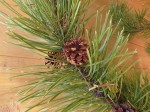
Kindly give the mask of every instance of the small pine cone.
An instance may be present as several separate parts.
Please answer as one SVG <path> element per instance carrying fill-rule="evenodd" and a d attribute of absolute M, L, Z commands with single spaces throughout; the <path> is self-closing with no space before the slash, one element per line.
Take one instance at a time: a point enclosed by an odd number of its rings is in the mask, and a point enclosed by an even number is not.
<path fill-rule="evenodd" d="M 45 65 L 49 66 L 48 67 L 52 66 L 56 68 L 60 68 L 64 67 L 65 63 L 58 61 L 60 60 L 64 60 L 65 58 L 64 53 L 62 52 L 48 52 L 48 56 L 45 58 L 46 62 L 45 60 Z"/>
<path fill-rule="evenodd" d="M 81 65 L 85 63 L 88 59 L 87 52 L 87 48 L 88 50 L 89 46 L 86 42 L 85 40 L 78 38 L 72 38 L 70 41 L 65 43 L 64 50 L 63 50 L 66 57 L 69 62 L 74 65 Z"/>
<path fill-rule="evenodd" d="M 117 104 L 113 106 L 112 111 L 113 112 L 138 112 L 130 106 L 131 105 L 125 104 Z"/>

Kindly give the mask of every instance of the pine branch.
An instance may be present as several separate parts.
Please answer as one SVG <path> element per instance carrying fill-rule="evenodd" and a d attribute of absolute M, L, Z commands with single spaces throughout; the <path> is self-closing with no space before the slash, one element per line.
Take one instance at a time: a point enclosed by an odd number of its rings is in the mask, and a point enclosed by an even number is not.
<path fill-rule="evenodd" d="M 144 9 L 140 10 L 142 11 L 138 10 L 133 10 L 132 12 L 132 10 L 125 1 L 119 1 L 115 3 L 111 3 L 109 7 L 110 11 L 110 12 L 113 16 L 113 23 L 115 24 L 119 22 L 121 19 L 120 26 L 122 28 L 124 28 L 124 33 L 127 34 L 134 34 L 138 32 L 144 32 L 146 30 L 150 30 L 150 21 L 149 21 L 145 19 L 146 11 L 148 10 Z"/>
<path fill-rule="evenodd" d="M 23 76 L 28 75 L 26 76 L 31 75 L 31 77 L 35 76 L 35 74 L 37 78 L 36 82 L 33 78 L 33 81 L 26 86 L 25 85 L 25 89 L 19 92 L 21 95 L 25 95 L 26 96 L 21 99 L 20 98 L 20 102 L 27 102 L 25 101 L 34 99 L 34 101 L 38 101 L 40 97 L 41 98 L 44 99 L 37 104 L 30 107 L 27 111 L 29 111 L 29 110 L 39 106 L 43 106 L 42 107 L 41 111 L 44 110 L 47 112 L 50 110 L 60 111 L 64 112 L 81 110 L 91 110 L 91 109 L 95 112 L 102 110 L 104 110 L 107 112 L 111 111 L 110 110 L 110 106 L 109 105 L 104 103 L 101 99 L 97 99 L 88 91 L 87 84 L 88 84 L 85 80 L 81 80 L 82 75 L 81 77 L 80 73 L 73 68 L 68 68 L 64 69 L 57 69 L 49 70 L 49 69 L 44 72 L 37 72 L 29 74 L 31 72 L 23 74 Z M 49 103 L 49 106 L 47 106 L 47 103 Z M 58 108 L 53 108 L 56 107 Z"/>
<path fill-rule="evenodd" d="M 149 86 L 147 78 L 142 78 L 134 72 L 138 77 L 134 76 L 134 80 L 127 77 L 128 74 L 137 62 L 130 63 L 131 60 L 136 51 L 129 52 L 126 48 L 126 45 L 128 41 L 128 36 L 122 35 L 127 31 L 134 32 L 142 30 L 150 27 L 143 27 L 143 25 L 149 21 L 144 20 L 145 10 L 141 12 L 135 12 L 134 16 L 129 12 L 129 8 L 125 4 L 121 4 L 112 5 L 112 10 L 106 14 L 104 23 L 101 16 L 100 20 L 98 19 L 99 15 L 99 11 L 97 11 L 96 20 L 94 30 L 87 31 L 88 44 L 84 41 L 86 36 L 84 27 L 93 15 L 94 13 L 90 16 L 86 18 L 86 14 L 90 5 L 90 0 L 83 0 L 85 1 L 77 0 L 34 0 L 26 1 L 14 0 L 22 12 L 20 13 L 14 9 L 4 0 L 0 1 L 0 2 L 15 14 L 15 17 L 11 17 L 4 13 L 0 13 L 9 21 L 8 25 L 21 29 L 28 34 L 33 36 L 23 36 L 15 31 L 9 31 L 9 36 L 21 43 L 20 46 L 35 50 L 44 54 L 48 54 L 49 58 L 57 62 L 61 61 L 65 63 L 64 67 L 59 67 L 55 66 L 51 68 L 42 68 L 42 66 L 36 68 L 36 71 L 24 72 L 21 76 L 32 77 L 28 84 L 22 86 L 24 89 L 18 92 L 23 97 L 18 102 L 24 103 L 29 101 L 31 105 L 26 111 L 27 112 L 37 107 L 42 107 L 39 111 L 43 112 L 54 111 L 64 112 L 81 111 L 101 112 L 120 111 L 149 111 Z M 116 34 L 116 38 L 112 38 L 114 35 L 118 27 L 114 28 L 113 26 L 113 22 L 117 23 L 117 26 L 121 25 L 125 28 Z M 56 53 L 65 53 L 65 59 L 59 59 Z M 119 8 L 119 11 L 116 16 L 111 17 L 110 13 L 118 11 Z M 23 17 L 22 13 L 27 14 Z M 54 54 L 50 54 L 50 52 L 54 52 Z M 35 100 L 38 104 L 34 104 Z M 83 40 L 78 37 L 83 37 Z M 123 19 L 124 16 L 128 18 Z M 122 21 L 119 20 L 121 16 Z M 50 51 L 49 54 L 46 52 Z"/>
<path fill-rule="evenodd" d="M 139 32 L 142 32 L 144 37 L 149 38 L 150 32 L 150 21 L 146 19 L 145 18 L 147 10 L 145 9 L 140 10 L 142 11 L 138 10 L 135 10 L 131 9 L 125 1 L 119 1 L 116 3 L 111 3 L 109 7 L 110 12 L 113 16 L 113 24 L 115 24 L 119 22 L 121 19 L 120 25 L 118 25 L 122 28 L 124 28 L 124 34 L 126 35 L 130 34 L 130 38 L 134 36 L 133 35 Z M 146 50 L 149 54 L 148 46 Z"/>
<path fill-rule="evenodd" d="M 19 30 L 21 29 L 30 36 L 26 37 L 16 33 L 16 31 L 10 31 L 9 33 L 12 38 L 21 40 L 22 44 L 26 45 L 22 47 L 25 47 L 35 49 L 40 52 L 43 51 L 38 49 L 39 46 L 39 48 L 43 46 L 43 50 L 48 52 L 49 51 L 55 51 L 57 52 L 61 51 L 65 41 L 67 41 L 74 37 L 77 38 L 84 35 L 84 27 L 88 21 L 92 16 L 86 17 L 85 16 L 86 13 L 91 4 L 90 4 L 89 0 L 85 0 L 82 2 L 79 0 L 74 1 L 66 0 L 50 0 L 52 1 L 46 0 L 34 0 L 26 1 L 14 0 L 14 1 L 18 6 L 18 7 L 21 11 L 21 13 L 12 8 L 5 0 L 2 0 L 1 3 L 13 13 L 15 14 L 15 17 L 12 17 L 2 12 L 1 13 L 2 16 L 6 18 L 9 22 L 5 24 L 13 27 L 15 26 L 19 28 Z M 42 40 L 44 44 L 42 46 L 38 44 L 40 40 Z M 28 41 L 28 43 L 24 41 L 26 38 Z M 31 47 L 31 42 L 34 42 Z M 34 35 L 34 39 L 32 41 L 32 39 Z M 26 16 L 23 15 L 25 14 Z"/>
<path fill-rule="evenodd" d="M 149 111 L 150 99 L 150 88 L 149 81 L 147 75 L 145 75 L 140 72 L 133 69 L 129 74 L 129 75 L 124 77 L 122 90 L 122 94 L 121 96 L 127 99 L 126 100 L 126 101 L 133 106 L 138 110 L 142 112 Z"/>

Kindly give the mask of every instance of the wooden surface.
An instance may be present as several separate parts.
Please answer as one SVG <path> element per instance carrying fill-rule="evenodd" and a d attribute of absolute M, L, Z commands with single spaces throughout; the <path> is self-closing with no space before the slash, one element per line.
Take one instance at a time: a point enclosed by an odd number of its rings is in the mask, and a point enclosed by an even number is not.
<path fill-rule="evenodd" d="M 0 112 L 24 112 L 24 108 L 27 106 L 23 104 L 18 104 L 17 102 L 18 96 L 17 98 L 16 93 L 18 90 L 13 87 L 15 87 L 20 85 L 24 83 L 26 81 L 22 79 L 18 80 L 13 80 L 9 77 L 11 77 L 23 71 L 14 71 L 8 70 L 13 67 L 18 67 L 32 65 L 43 63 L 43 62 L 39 56 L 16 46 L 7 43 L 5 42 L 9 42 L 14 41 L 9 38 L 8 39 L 6 33 L 5 35 L 6 27 L 0 25 Z M 138 53 L 135 57 L 135 59 L 139 59 L 142 61 L 139 63 L 139 67 L 137 67 L 137 69 L 141 69 L 145 71 L 148 71 L 148 75 L 150 76 L 150 55 L 148 55 L 145 51 L 145 43 L 149 41 L 148 39 L 145 39 L 140 36 L 142 35 L 136 35 L 136 39 L 135 37 L 134 39 L 129 41 L 128 46 L 130 50 L 132 50 L 137 49 Z M 148 1 L 150 5 L 150 1 L 148 0 L 128 0 L 128 1 L 132 7 L 140 9 L 143 7 L 149 8 L 148 3 Z M 109 1 L 110 0 L 97 0 L 97 1 L 94 6 L 104 5 L 108 5 Z M 0 10 L 4 11 L 8 13 L 9 13 L 6 9 L 0 5 Z M 12 6 L 17 8 L 17 6 L 10 1 L 12 0 L 5 0 L 8 1 Z M 5 20 L 0 17 L 1 22 L 2 21 L 6 21 Z M 149 18 L 149 13 L 146 18 Z M 37 111 L 32 111 L 35 112 Z"/>

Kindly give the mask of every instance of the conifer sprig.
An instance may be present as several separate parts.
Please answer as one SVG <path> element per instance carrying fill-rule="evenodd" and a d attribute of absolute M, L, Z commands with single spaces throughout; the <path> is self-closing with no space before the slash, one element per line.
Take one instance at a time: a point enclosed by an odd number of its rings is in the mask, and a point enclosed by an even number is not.
<path fill-rule="evenodd" d="M 30 80 L 29 84 L 24 86 L 24 89 L 19 92 L 19 95 L 25 96 L 19 100 L 19 102 L 24 103 L 30 100 L 31 101 L 33 101 L 29 104 L 31 105 L 26 112 L 30 111 L 34 108 L 39 107 L 41 107 L 41 109 L 39 108 L 39 112 L 45 112 L 54 111 L 58 112 L 59 111 L 63 112 L 82 111 L 86 110 L 89 111 L 97 112 L 101 111 L 110 112 L 111 108 L 111 106 L 107 104 L 107 103 L 102 100 L 105 98 L 95 98 L 95 96 L 88 89 L 88 82 L 85 82 L 87 81 L 81 79 L 83 75 L 79 73 L 77 69 L 73 67 L 73 68 L 53 69 L 51 70 L 44 67 L 42 68 L 46 70 L 44 71 L 36 71 L 25 72 L 22 76 L 30 77 L 34 77 L 34 79 Z M 33 105 L 35 101 L 39 103 Z M 33 68 L 36 69 L 36 68 L 37 67 Z"/>
<path fill-rule="evenodd" d="M 116 94 L 118 94 L 120 90 L 118 87 L 120 85 L 119 80 L 123 80 L 122 79 L 129 69 L 133 67 L 136 62 L 131 64 L 130 61 L 132 60 L 132 56 L 137 52 L 135 51 L 129 52 L 127 48 L 126 50 L 125 47 L 128 41 L 128 38 L 124 36 L 123 35 L 124 30 L 123 30 L 116 35 L 116 40 L 114 37 L 113 39 L 113 34 L 115 33 L 117 28 L 113 29 L 112 19 L 109 13 L 106 14 L 106 17 L 103 23 L 102 24 L 102 19 L 99 20 L 98 17 L 98 12 L 97 14 L 95 28 L 94 32 L 90 32 L 90 35 L 88 31 L 87 32 L 89 41 L 89 49 L 88 54 L 89 58 L 89 62 L 86 66 L 86 68 L 89 72 L 90 73 L 86 75 L 89 75 L 90 80 L 92 80 L 94 84 L 99 84 L 97 85 L 105 84 L 109 86 L 107 87 L 98 88 L 100 92 L 101 90 L 104 91 L 105 96 L 108 97 L 114 101 L 112 102 L 117 102 L 118 98 L 119 100 L 119 95 Z M 100 26 L 97 26 L 97 25 L 100 21 Z M 110 45 L 110 44 L 113 46 L 112 48 Z"/>
<path fill-rule="evenodd" d="M 48 111 L 65 112 L 81 111 L 98 112 L 125 111 L 133 112 L 140 111 L 148 112 L 150 110 L 148 106 L 150 101 L 149 96 L 149 86 L 147 78 L 143 79 L 140 74 L 133 80 L 126 77 L 136 62 L 130 62 L 136 51 L 129 52 L 126 46 L 129 37 L 122 35 L 128 26 L 123 30 L 119 31 L 117 35 L 115 33 L 117 28 L 113 28 L 113 19 L 110 15 L 111 11 L 107 13 L 103 23 L 102 16 L 99 21 L 99 12 L 97 11 L 95 26 L 95 30 L 87 30 L 88 44 L 84 42 L 86 40 L 85 31 L 85 26 L 92 16 L 86 18 L 86 13 L 90 5 L 90 0 L 26 0 L 21 1 L 19 0 L 14 0 L 22 12 L 20 13 L 14 9 L 4 0 L 0 1 L 0 2 L 15 14 L 14 18 L 2 12 L 0 13 L 9 21 L 8 23 L 11 27 L 20 29 L 33 36 L 24 36 L 16 31 L 10 31 L 9 34 L 13 39 L 18 40 L 20 46 L 46 54 L 48 52 L 61 53 L 67 41 L 70 47 L 68 51 L 68 46 L 65 47 L 67 53 L 71 50 L 68 55 L 71 62 L 75 61 L 78 63 L 67 63 L 68 60 L 62 61 L 66 64 L 65 67 L 59 68 L 55 67 L 51 68 L 47 68 L 42 66 L 37 66 L 36 71 L 30 71 L 27 69 L 21 76 L 31 77 L 32 79 L 27 84 L 22 86 L 23 90 L 19 91 L 19 95 L 23 97 L 18 101 L 22 103 L 30 102 L 30 107 L 25 111 L 27 112 L 39 106 L 39 112 L 50 112 Z M 119 108 L 114 108 L 116 104 L 120 104 L 121 103 L 130 108 L 124 108 L 120 106 Z M 139 19 L 143 19 L 144 12 L 140 13 L 135 16 Z M 83 37 L 84 41 L 78 40 L 79 37 Z M 78 57 L 73 57 L 72 51 Z M 117 25 L 123 24 L 116 21 Z M 78 48 L 74 45 L 79 43 Z M 78 42 L 73 43 L 72 39 Z M 114 34 L 117 38 L 112 38 Z M 88 55 L 88 59 L 83 58 Z M 59 58 L 51 58 L 56 60 Z M 144 81 L 140 82 L 142 78 Z M 25 17 L 22 13 L 26 14 Z M 48 54 L 50 58 L 52 56 Z M 84 63 L 80 62 L 84 61 Z"/>
<path fill-rule="evenodd" d="M 149 106 L 150 104 L 150 86 L 149 81 L 146 73 L 146 75 L 145 75 L 140 72 L 135 70 L 134 68 L 129 74 L 129 75 L 124 77 L 123 82 L 122 93 L 121 97 L 122 95 L 122 101 L 124 100 L 126 101 L 133 106 L 134 106 L 134 108 L 141 112 L 149 112 L 150 110 Z"/>
<path fill-rule="evenodd" d="M 145 9 L 139 10 L 135 10 L 131 9 L 127 3 L 128 2 L 122 1 L 119 1 L 111 3 L 109 7 L 110 11 L 110 12 L 113 16 L 113 23 L 115 24 L 119 22 L 121 20 L 120 24 L 121 28 L 124 28 L 124 33 L 127 34 L 134 34 L 138 32 L 142 32 L 146 30 L 150 30 L 150 21 L 146 20 L 145 17 L 147 10 Z"/>
<path fill-rule="evenodd" d="M 143 36 L 147 38 L 149 38 L 150 34 L 150 21 L 146 19 L 145 20 L 146 13 L 147 15 L 147 11 L 146 9 L 138 10 L 137 9 L 135 10 L 131 9 L 127 3 L 128 2 L 122 1 L 118 0 L 120 1 L 114 2 L 116 3 L 111 3 L 109 7 L 110 11 L 110 12 L 113 16 L 113 23 L 116 24 L 121 20 L 119 27 L 124 28 L 124 34 L 128 35 L 129 33 L 130 35 L 129 39 L 130 38 L 134 36 L 133 35 L 139 32 L 142 32 Z M 147 45 L 146 51 L 149 53 L 149 48 Z"/>
<path fill-rule="evenodd" d="M 9 9 L 10 9 L 11 12 L 15 14 L 15 17 L 12 17 L 2 12 L 1 13 L 2 16 L 6 18 L 9 22 L 5 23 L 10 26 L 19 28 L 18 30 L 22 29 L 26 34 L 29 34 L 29 36 L 26 36 L 16 33 L 16 31 L 9 31 L 9 35 L 13 38 L 19 40 L 21 44 L 18 44 L 21 46 L 37 50 L 43 53 L 47 54 L 48 51 L 53 51 L 57 52 L 63 49 L 64 42 L 69 41 L 72 37 L 76 38 L 81 36 L 84 35 L 84 27 L 89 19 L 90 19 L 92 14 L 88 17 L 84 17 L 87 12 L 91 4 L 89 0 L 85 0 L 81 2 L 80 0 L 71 1 L 69 0 L 33 0 L 27 1 L 23 0 L 23 1 L 18 0 L 14 0 L 21 12 L 21 13 L 17 11 L 12 7 L 4 0 L 1 0 L 0 2 Z"/>

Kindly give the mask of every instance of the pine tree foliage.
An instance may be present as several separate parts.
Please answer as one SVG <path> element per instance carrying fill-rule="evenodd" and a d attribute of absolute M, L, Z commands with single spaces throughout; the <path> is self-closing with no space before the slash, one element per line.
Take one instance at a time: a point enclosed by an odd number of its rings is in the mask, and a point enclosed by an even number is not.
<path fill-rule="evenodd" d="M 9 5 L 6 1 L 2 0 L 0 2 L 6 6 L 12 12 L 17 16 L 13 17 L 12 17 L 2 12 L 0 13 L 9 21 L 9 25 L 19 27 L 19 29 L 23 29 L 26 32 L 33 35 L 36 38 L 33 38 L 18 34 L 18 33 L 10 31 L 9 35 L 15 39 L 20 41 L 21 42 L 20 46 L 26 47 L 28 48 L 37 50 L 43 53 L 47 54 L 47 51 L 55 51 L 57 52 L 61 50 L 64 44 L 64 42 L 69 40 L 70 38 L 75 37 L 75 38 L 83 35 L 84 33 L 84 27 L 91 16 L 87 17 L 84 16 L 87 12 L 87 11 L 91 4 L 90 4 L 89 0 L 84 0 L 84 3 L 79 0 L 72 1 L 68 0 L 39 0 L 27 0 L 29 1 L 24 0 L 22 1 L 18 0 L 14 0 L 14 1 L 18 6 L 22 13 L 21 13 L 17 11 Z M 22 15 L 26 13 L 26 16 Z"/>
<path fill-rule="evenodd" d="M 149 112 L 150 110 L 149 106 L 150 104 L 150 88 L 149 81 L 147 77 L 147 75 L 142 75 L 142 73 L 138 71 L 132 70 L 134 71 L 131 71 L 129 76 L 124 77 L 122 90 L 122 95 L 120 96 L 124 96 L 122 98 L 123 101 L 123 98 L 127 98 L 125 100 L 135 108 L 141 112 Z"/>
<path fill-rule="evenodd" d="M 114 43 L 111 42 L 113 38 L 112 38 L 115 31 L 113 28 L 112 21 L 108 12 L 105 19 L 103 24 L 102 22 L 102 18 L 100 21 L 100 26 L 96 26 L 98 25 L 98 13 L 97 16 L 94 33 L 93 35 L 92 33 L 88 35 L 89 39 L 90 50 L 89 51 L 89 64 L 86 66 L 89 72 L 89 77 L 94 83 L 99 85 L 102 84 L 108 84 L 108 87 L 106 87 L 102 88 L 104 92 L 105 96 L 107 96 L 109 94 L 110 99 L 113 99 L 115 102 L 120 97 L 116 95 L 119 91 L 118 89 L 119 81 L 124 75 L 136 62 L 132 64 L 129 67 L 128 65 L 133 56 L 136 52 L 137 51 L 129 52 L 128 49 L 124 49 L 128 41 L 128 38 L 124 37 L 123 34 L 124 30 L 123 30 L 116 35 L 116 39 Z M 113 44 L 112 46 L 114 47 L 110 48 L 109 45 L 109 44 Z"/>
<path fill-rule="evenodd" d="M 29 101 L 28 100 L 33 101 L 29 103 L 33 106 L 27 108 L 29 109 L 25 111 L 28 111 L 36 107 L 41 107 L 41 109 L 39 109 L 39 112 L 47 112 L 51 111 L 62 112 L 83 111 L 87 110 L 88 111 L 98 112 L 101 111 L 109 112 L 111 108 L 112 107 L 102 100 L 104 98 L 99 99 L 94 97 L 94 96 L 88 89 L 88 84 L 89 83 L 84 80 L 82 80 L 82 75 L 77 69 L 73 67 L 73 68 L 53 69 L 51 70 L 46 68 L 42 66 L 39 67 L 43 69 L 45 70 L 41 71 L 34 71 L 26 72 L 23 74 L 19 76 L 34 77 L 36 77 L 28 82 L 30 82 L 29 84 L 24 86 L 24 89 L 19 92 L 19 95 L 25 96 L 18 101 L 22 103 Z M 39 102 L 34 105 L 32 105 L 34 101 Z M 35 67 L 33 68 L 36 69 L 40 69 L 36 67 Z"/>
<path fill-rule="evenodd" d="M 111 3 L 109 7 L 111 14 L 113 14 L 113 23 L 115 24 L 119 22 L 121 19 L 120 26 L 123 27 L 124 27 L 124 33 L 129 34 L 129 33 L 132 34 L 139 32 L 147 31 L 148 30 L 149 32 L 150 28 L 150 21 L 149 21 L 145 19 L 146 11 L 148 10 L 144 9 L 140 10 L 135 10 L 131 9 L 127 3 L 128 2 L 122 1 L 117 1 L 119 2 Z"/>
<path fill-rule="evenodd" d="M 18 6 L 21 11 L 21 13 L 12 8 L 5 0 L 0 1 L 0 2 L 16 15 L 12 17 L 2 12 L 0 14 L 8 20 L 6 24 L 18 30 L 31 35 L 27 36 L 23 35 L 15 30 L 10 30 L 8 34 L 12 38 L 18 41 L 17 45 L 33 50 L 35 50 L 45 55 L 51 56 L 49 52 L 53 52 L 62 53 L 64 48 L 65 43 L 69 41 L 73 38 L 81 38 L 88 41 L 89 48 L 87 51 L 88 61 L 80 66 L 71 64 L 67 60 L 63 60 L 56 58 L 52 58 L 61 61 L 66 65 L 61 68 L 54 67 L 48 68 L 45 66 L 36 66 L 34 71 L 29 71 L 27 67 L 26 72 L 18 76 L 29 77 L 30 79 L 26 85 L 21 86 L 22 90 L 20 90 L 18 94 L 23 97 L 18 101 L 22 103 L 29 102 L 30 106 L 26 111 L 27 112 L 37 107 L 41 107 L 38 112 L 47 112 L 51 111 L 62 112 L 76 112 L 80 111 L 95 112 L 111 112 L 114 105 L 119 103 L 131 105 L 135 109 L 140 112 L 150 112 L 149 103 L 150 102 L 149 95 L 149 85 L 147 77 L 142 78 L 142 75 L 134 72 L 130 74 L 130 69 L 134 66 L 136 62 L 131 63 L 132 56 L 137 52 L 135 51 L 129 51 L 126 47 L 128 40 L 128 36 L 123 35 L 126 28 L 118 32 L 113 25 L 113 17 L 110 16 L 111 11 L 106 14 L 104 21 L 103 22 L 102 15 L 99 19 L 99 11 L 97 11 L 95 25 L 94 29 L 88 30 L 85 31 L 85 26 L 93 15 L 95 13 L 88 17 L 86 15 L 88 10 L 91 5 L 89 0 L 41 0 L 13 0 Z M 122 22 L 120 21 L 116 21 L 118 27 Z M 133 79 L 128 77 L 128 75 L 134 77 Z M 142 18 L 142 15 L 137 17 Z M 78 52 L 79 55 L 83 53 Z M 115 34 L 115 38 L 113 38 Z"/>
<path fill-rule="evenodd" d="M 131 34 L 130 38 L 131 37 L 133 36 L 131 35 L 138 33 L 138 32 L 142 32 L 144 37 L 149 38 L 150 32 L 150 21 L 146 19 L 145 18 L 147 10 L 146 9 L 138 10 L 134 10 L 129 7 L 127 3 L 128 2 L 122 1 L 117 1 L 119 2 L 111 3 L 109 7 L 110 11 L 113 16 L 113 23 L 115 24 L 119 22 L 121 19 L 120 26 L 122 28 L 124 28 L 124 33 L 127 34 Z M 149 51 L 149 48 L 149 47 L 147 47 L 148 50 L 145 51 Z"/>
<path fill-rule="evenodd" d="M 150 43 L 147 43 L 146 48 L 147 46 L 146 50 L 150 55 Z"/>

